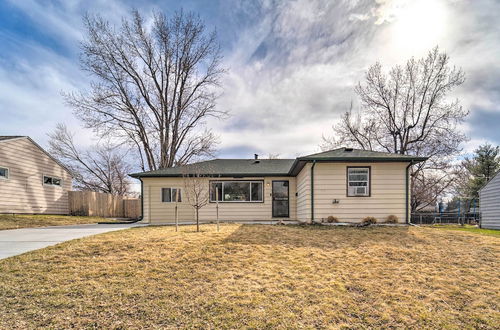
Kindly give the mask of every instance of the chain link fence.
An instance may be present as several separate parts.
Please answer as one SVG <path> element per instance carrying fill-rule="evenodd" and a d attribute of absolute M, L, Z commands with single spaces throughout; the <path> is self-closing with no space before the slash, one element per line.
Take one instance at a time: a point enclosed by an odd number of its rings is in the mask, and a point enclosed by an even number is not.
<path fill-rule="evenodd" d="M 466 212 L 468 213 L 445 212 L 440 213 L 411 213 L 411 223 L 416 224 L 478 224 L 480 220 L 480 213 Z"/>

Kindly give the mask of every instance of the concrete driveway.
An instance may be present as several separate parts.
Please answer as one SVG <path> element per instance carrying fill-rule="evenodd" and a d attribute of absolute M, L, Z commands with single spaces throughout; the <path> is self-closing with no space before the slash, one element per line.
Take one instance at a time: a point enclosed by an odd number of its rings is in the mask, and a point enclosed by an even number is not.
<path fill-rule="evenodd" d="M 107 232 L 125 229 L 133 227 L 144 226 L 143 224 L 85 224 L 83 225 L 59 226 L 32 228 L 5 230 L 0 230 L 0 259 L 2 259 L 17 255 L 30 251 L 39 249 L 66 241 L 70 240 Z"/>

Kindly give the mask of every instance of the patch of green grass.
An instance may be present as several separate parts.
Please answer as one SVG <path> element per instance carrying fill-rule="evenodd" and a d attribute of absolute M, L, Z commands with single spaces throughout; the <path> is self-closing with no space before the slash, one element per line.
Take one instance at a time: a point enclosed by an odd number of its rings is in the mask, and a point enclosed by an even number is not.
<path fill-rule="evenodd" d="M 462 226 L 460 225 L 433 225 L 432 228 L 442 229 L 447 230 L 455 230 L 473 233 L 478 234 L 500 237 L 500 230 L 486 229 L 475 227 L 477 226 L 467 225 Z"/>
<path fill-rule="evenodd" d="M 22 215 L 0 214 L 0 230 L 38 227 L 68 225 L 85 224 L 96 223 L 102 221 L 106 221 L 106 219 L 101 217 L 74 216 L 56 215 Z"/>
<path fill-rule="evenodd" d="M 197 233 L 194 226 L 182 226 L 178 233 L 174 227 L 144 227 L 108 233 L 71 241 L 0 261 L 0 324 L 5 328 L 224 328 L 494 328 L 500 324 L 500 284 L 498 270 L 500 266 L 500 239 L 483 235 L 457 234 L 449 231 L 412 227 L 335 228 L 323 226 L 296 226 L 242 225 L 228 224 L 215 231 L 215 225 L 202 225 L 203 232 Z"/>

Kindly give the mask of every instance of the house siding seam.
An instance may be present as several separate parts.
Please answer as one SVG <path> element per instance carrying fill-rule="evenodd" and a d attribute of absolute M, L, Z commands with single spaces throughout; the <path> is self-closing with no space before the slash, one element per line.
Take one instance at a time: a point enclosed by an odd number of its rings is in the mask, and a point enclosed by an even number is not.
<path fill-rule="evenodd" d="M 297 185 L 297 220 L 302 222 L 306 222 L 310 221 L 310 209 L 311 205 L 310 182 L 310 174 L 311 164 L 309 163 L 304 166 L 304 167 L 298 174 L 296 179 Z"/>

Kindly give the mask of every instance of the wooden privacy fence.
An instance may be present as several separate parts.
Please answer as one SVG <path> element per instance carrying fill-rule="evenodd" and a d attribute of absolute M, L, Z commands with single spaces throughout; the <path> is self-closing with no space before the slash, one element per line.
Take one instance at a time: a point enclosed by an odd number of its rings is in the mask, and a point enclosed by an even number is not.
<path fill-rule="evenodd" d="M 141 214 L 141 204 L 140 199 L 133 199 L 122 196 L 96 192 L 84 191 L 69 191 L 68 194 L 69 209 L 70 215 L 87 216 L 113 217 L 126 218 L 138 218 Z"/>

